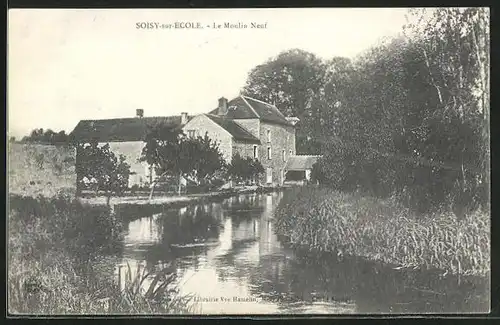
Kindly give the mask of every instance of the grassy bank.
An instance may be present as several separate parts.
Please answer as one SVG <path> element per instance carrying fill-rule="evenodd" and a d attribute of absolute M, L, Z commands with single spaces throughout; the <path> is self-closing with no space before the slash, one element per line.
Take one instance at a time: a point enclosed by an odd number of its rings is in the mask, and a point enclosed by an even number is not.
<path fill-rule="evenodd" d="M 127 277 L 124 287 L 120 288 L 114 274 L 113 258 L 120 253 L 121 222 L 104 207 L 93 207 L 62 197 L 49 199 L 41 197 L 37 198 L 13 196 L 9 199 L 8 240 L 8 311 L 14 314 L 97 314 L 184 313 L 189 311 L 189 298 L 177 295 L 174 285 L 175 271 L 170 269 L 156 271 L 154 276 L 143 271 L 137 272 L 133 278 Z M 151 281 L 145 291 L 141 285 L 147 279 Z"/>
<path fill-rule="evenodd" d="M 489 214 L 477 211 L 459 220 L 451 213 L 438 213 L 430 215 L 416 215 L 396 203 L 359 195 L 343 193 L 323 188 L 308 188 L 297 189 L 281 201 L 276 211 L 276 224 L 278 233 L 287 237 L 291 244 L 322 252 L 336 252 L 343 255 L 357 256 L 402 267 L 438 269 L 448 273 L 464 275 L 486 275 L 490 270 L 490 225 Z"/>

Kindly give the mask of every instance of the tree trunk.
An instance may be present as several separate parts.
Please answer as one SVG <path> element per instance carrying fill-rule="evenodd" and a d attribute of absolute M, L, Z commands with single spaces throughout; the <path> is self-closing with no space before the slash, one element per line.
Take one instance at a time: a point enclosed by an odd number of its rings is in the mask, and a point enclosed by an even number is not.
<path fill-rule="evenodd" d="M 484 156 L 483 160 L 484 174 L 483 174 L 486 178 L 483 182 L 489 183 L 490 179 L 490 149 L 489 145 L 490 135 L 490 113 L 489 94 L 490 90 L 489 61 L 489 55 L 487 52 L 488 40 L 486 35 L 477 35 L 473 29 L 472 31 L 472 35 L 475 52 L 479 67 L 480 78 L 480 83 L 482 92 L 479 101 L 482 110 L 483 118 L 483 130 L 482 135 L 484 142 Z M 478 24 L 484 24 L 483 29 L 486 31 L 489 27 L 487 23 L 486 23 L 489 17 L 481 9 L 479 12 Z M 485 17 L 481 17 L 483 13 Z"/>
<path fill-rule="evenodd" d="M 181 193 L 181 185 L 182 177 L 182 173 L 179 173 L 179 177 L 178 188 L 178 194 L 180 197 Z"/>
<path fill-rule="evenodd" d="M 81 181 L 77 175 L 76 185 L 76 189 L 75 194 L 76 197 L 80 197 L 82 194 L 82 188 Z"/>
<path fill-rule="evenodd" d="M 149 200 L 153 199 L 152 198 L 155 186 L 160 178 L 168 173 L 167 172 L 167 171 L 163 173 L 154 180 L 151 185 L 150 195 L 149 196 Z"/>
<path fill-rule="evenodd" d="M 440 88 L 436 82 L 433 76 L 432 69 L 429 62 L 429 57 L 428 59 L 427 53 L 425 49 L 422 49 L 423 51 L 424 56 L 426 65 L 428 69 L 432 85 L 433 85 L 437 92 L 440 104 L 443 104 L 443 99 Z"/>

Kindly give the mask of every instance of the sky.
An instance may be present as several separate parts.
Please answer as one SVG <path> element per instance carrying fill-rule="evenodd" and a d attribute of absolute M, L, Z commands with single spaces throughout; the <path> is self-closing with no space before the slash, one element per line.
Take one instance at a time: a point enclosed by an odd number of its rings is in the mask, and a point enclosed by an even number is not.
<path fill-rule="evenodd" d="M 216 107 L 218 99 L 223 96 L 230 99 L 238 95 L 251 69 L 286 50 L 296 48 L 311 52 L 324 59 L 340 56 L 352 58 L 376 44 L 381 38 L 394 36 L 400 33 L 405 22 L 406 9 L 370 8 L 328 8 L 302 9 L 276 9 L 206 10 L 184 9 L 140 10 L 136 9 L 104 10 L 10 9 L 8 15 L 8 94 L 8 136 L 22 137 L 35 128 L 71 131 L 81 119 L 103 119 L 135 116 L 136 108 L 144 109 L 144 116 L 168 116 L 187 112 L 191 115 L 207 112 Z M 203 29 L 158 28 L 154 29 L 138 29 L 136 24 L 141 22 L 154 22 L 165 25 L 183 22 L 201 23 Z M 226 23 L 248 25 L 246 29 L 214 29 L 213 24 L 222 25 Z M 266 28 L 250 28 L 252 23 L 265 24 Z"/>

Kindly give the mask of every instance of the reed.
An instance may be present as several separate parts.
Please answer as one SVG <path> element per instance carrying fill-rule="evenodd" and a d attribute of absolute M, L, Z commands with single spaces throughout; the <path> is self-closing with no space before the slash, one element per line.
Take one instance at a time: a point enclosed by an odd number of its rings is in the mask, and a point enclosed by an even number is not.
<path fill-rule="evenodd" d="M 310 249 L 325 252 L 335 252 L 339 255 L 357 256 L 392 264 L 399 268 L 414 268 L 439 269 L 446 273 L 465 275 L 486 275 L 490 270 L 490 222 L 488 214 L 482 211 L 476 211 L 461 219 L 456 218 L 452 212 L 443 212 L 424 215 L 418 215 L 390 200 L 382 200 L 355 194 L 349 194 L 323 188 L 304 188 L 283 199 L 276 210 L 276 224 L 278 233 L 287 237 L 292 245 L 304 246 Z"/>
<path fill-rule="evenodd" d="M 196 307 L 192 302 L 193 296 L 189 295 L 180 295 L 176 283 L 177 278 L 175 270 L 171 264 L 164 266 L 160 269 L 148 269 L 138 264 L 134 273 L 129 263 L 127 262 L 124 277 L 124 283 L 119 295 L 109 297 L 109 302 L 108 307 L 110 312 L 114 314 L 182 314 L 193 313 Z"/>
<path fill-rule="evenodd" d="M 175 285 L 175 270 L 168 268 L 159 270 L 152 275 L 143 271 L 128 276 L 122 288 L 112 272 L 102 272 L 93 264 L 100 265 L 95 261 L 104 260 L 100 263 L 105 266 L 113 265 L 113 256 L 109 248 L 117 240 L 120 228 L 119 222 L 109 212 L 80 204 L 64 198 L 32 198 L 12 196 L 9 201 L 8 238 L 8 311 L 12 314 L 47 315 L 90 314 L 135 314 L 152 313 L 159 314 L 186 313 L 191 311 L 190 297 L 179 295 Z M 141 286 L 149 278 L 149 286 Z"/>

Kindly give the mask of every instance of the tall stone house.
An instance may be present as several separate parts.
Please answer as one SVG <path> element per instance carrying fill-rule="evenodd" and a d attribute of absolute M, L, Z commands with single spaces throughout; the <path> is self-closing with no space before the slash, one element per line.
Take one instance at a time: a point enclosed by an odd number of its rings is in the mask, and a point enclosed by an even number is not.
<path fill-rule="evenodd" d="M 265 169 L 265 174 L 261 182 L 268 184 L 282 184 L 285 179 L 286 167 L 288 159 L 296 155 L 295 146 L 295 126 L 298 121 L 298 118 L 287 118 L 275 106 L 256 99 L 245 96 L 239 96 L 229 101 L 223 97 L 219 99 L 218 106 L 207 114 L 201 114 L 191 119 L 183 128 L 184 132 L 189 136 L 194 136 L 207 134 L 211 138 L 219 142 L 220 149 L 228 163 L 234 155 L 238 154 L 243 157 L 251 157 L 260 161 Z"/>
<path fill-rule="evenodd" d="M 305 179 L 310 175 L 311 164 L 303 164 L 302 161 L 315 161 L 316 157 L 304 156 L 297 156 L 295 146 L 295 129 L 299 119 L 294 117 L 285 117 L 276 106 L 247 96 L 239 96 L 229 101 L 225 97 L 219 98 L 217 107 L 208 113 L 193 116 L 183 113 L 179 116 L 153 117 L 144 117 L 143 109 L 137 109 L 135 117 L 99 120 L 83 120 L 78 123 L 72 133 L 74 139 L 81 143 L 96 141 L 101 145 L 107 143 L 115 154 L 121 154 L 125 155 L 127 163 L 131 165 L 132 174 L 129 180 L 129 186 L 135 185 L 146 186 L 151 183 L 155 176 L 153 169 L 144 162 L 139 161 L 145 138 L 149 129 L 160 124 L 175 128 L 181 128 L 187 136 L 191 137 L 208 135 L 212 139 L 218 142 L 220 150 L 225 160 L 229 163 L 234 155 L 238 154 L 243 157 L 250 157 L 260 160 L 265 170 L 260 183 L 271 185 L 280 185 L 286 180 L 287 165 L 296 173 L 303 173 Z"/>

